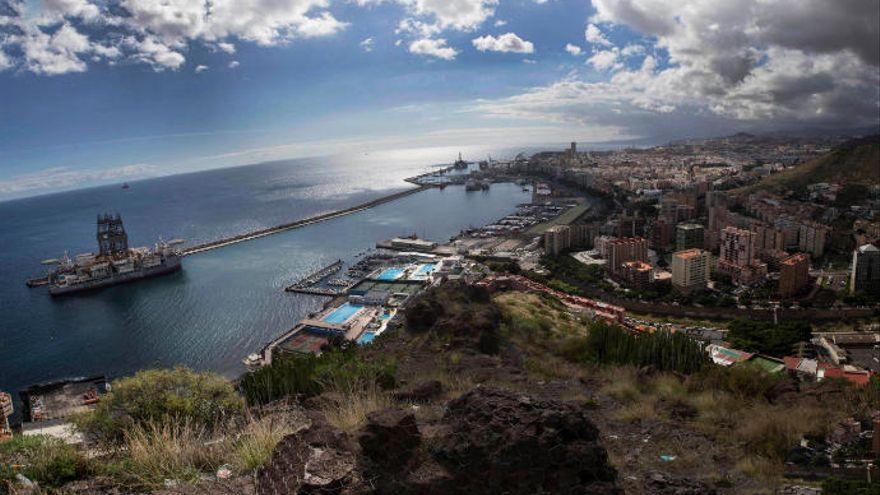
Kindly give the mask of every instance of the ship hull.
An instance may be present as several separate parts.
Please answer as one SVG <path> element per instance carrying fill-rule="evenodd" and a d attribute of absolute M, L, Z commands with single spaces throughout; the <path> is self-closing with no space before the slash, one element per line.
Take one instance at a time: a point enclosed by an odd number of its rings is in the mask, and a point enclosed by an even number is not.
<path fill-rule="evenodd" d="M 172 273 L 180 270 L 182 265 L 180 256 L 168 256 L 163 263 L 156 266 L 122 274 L 116 273 L 109 277 L 85 282 L 67 286 L 49 285 L 49 293 L 53 296 L 60 296 L 87 291 L 92 291 L 112 286 L 164 275 Z"/>

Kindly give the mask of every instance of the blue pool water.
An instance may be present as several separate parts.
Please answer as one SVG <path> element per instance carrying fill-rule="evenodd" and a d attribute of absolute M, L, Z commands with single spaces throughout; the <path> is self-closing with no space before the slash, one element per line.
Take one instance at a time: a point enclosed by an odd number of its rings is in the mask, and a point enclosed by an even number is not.
<path fill-rule="evenodd" d="M 401 277 L 404 271 L 403 269 L 397 268 L 388 268 L 383 271 L 380 274 L 377 278 L 377 280 L 386 281 L 392 281 L 397 279 Z"/>
<path fill-rule="evenodd" d="M 358 343 L 361 344 L 366 344 L 370 343 L 375 339 L 376 335 L 375 333 L 371 332 L 364 332 L 358 339 Z"/>
<path fill-rule="evenodd" d="M 426 275 L 434 271 L 435 267 L 436 264 L 432 263 L 428 263 L 430 264 L 424 264 L 422 265 L 416 270 L 415 275 Z"/>
<path fill-rule="evenodd" d="M 355 305 L 348 303 L 344 304 L 323 318 L 323 321 L 334 324 L 343 324 L 355 315 L 359 311 L 364 307 L 361 305 Z"/>

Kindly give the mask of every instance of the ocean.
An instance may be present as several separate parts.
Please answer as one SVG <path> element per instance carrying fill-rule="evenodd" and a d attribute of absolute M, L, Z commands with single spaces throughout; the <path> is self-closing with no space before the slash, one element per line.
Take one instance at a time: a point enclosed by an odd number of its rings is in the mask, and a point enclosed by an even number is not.
<path fill-rule="evenodd" d="M 170 176 L 130 183 L 129 190 L 115 185 L 2 202 L 0 211 L 0 390 L 15 392 L 34 383 L 102 373 L 115 378 L 144 368 L 183 365 L 232 377 L 243 371 L 241 360 L 321 306 L 327 298 L 285 293 L 282 288 L 308 273 L 339 258 L 351 262 L 377 242 L 397 235 L 412 234 L 443 242 L 467 227 L 485 225 L 513 211 L 517 204 L 528 201 L 529 195 L 513 184 L 494 184 L 488 192 L 467 192 L 460 186 L 428 190 L 352 215 L 187 257 L 180 273 L 69 297 L 51 298 L 44 288 L 27 289 L 24 280 L 42 274 L 41 260 L 97 250 L 94 225 L 99 212 L 120 212 L 132 246 L 152 245 L 158 238 L 182 238 L 190 245 L 354 205 L 411 187 L 402 179 L 428 170 L 427 164 L 452 161 L 454 150 L 406 151 L 292 160 Z"/>

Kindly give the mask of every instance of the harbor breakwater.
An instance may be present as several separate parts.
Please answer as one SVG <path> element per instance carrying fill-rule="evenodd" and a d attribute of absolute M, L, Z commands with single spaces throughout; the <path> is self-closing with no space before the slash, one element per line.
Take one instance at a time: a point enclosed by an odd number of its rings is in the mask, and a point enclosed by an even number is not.
<path fill-rule="evenodd" d="M 384 196 L 358 205 L 317 215 L 307 218 L 271 227 L 240 234 L 192 246 L 182 250 L 182 255 L 187 256 L 243 242 L 260 238 L 341 217 L 369 209 L 423 191 L 431 186 L 419 186 L 414 188 Z"/>

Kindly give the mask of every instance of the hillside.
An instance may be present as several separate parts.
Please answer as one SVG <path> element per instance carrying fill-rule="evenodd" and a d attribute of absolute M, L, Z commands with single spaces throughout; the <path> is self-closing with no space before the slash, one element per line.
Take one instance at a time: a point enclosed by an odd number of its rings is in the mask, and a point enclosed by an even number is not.
<path fill-rule="evenodd" d="M 851 140 L 839 146 L 830 152 L 806 163 L 768 177 L 757 183 L 740 190 L 740 192 L 748 193 L 760 190 L 778 192 L 801 190 L 809 184 L 821 182 L 835 182 L 850 185 L 870 186 L 880 184 L 880 134 L 869 137 Z"/>
<path fill-rule="evenodd" d="M 371 346 L 338 349 L 319 356 L 282 359 L 243 378 L 235 388 L 221 377 L 184 370 L 152 370 L 118 381 L 94 412 L 76 419 L 77 427 L 96 443 L 89 452 L 34 438 L 0 444 L 0 465 L 21 465 L 26 476 L 59 493 L 94 495 L 137 493 L 168 495 L 355 493 L 446 494 L 534 493 L 635 494 L 700 494 L 769 493 L 787 482 L 782 478 L 792 461 L 808 470 L 822 457 L 820 450 L 800 448 L 798 461 L 790 455 L 805 437 L 821 443 L 832 427 L 848 416 L 862 418 L 878 407 L 877 386 L 861 391 L 831 380 L 816 384 L 775 377 L 755 367 L 713 368 L 700 347 L 682 335 L 660 333 L 635 336 L 619 328 L 584 320 L 555 298 L 519 292 L 490 293 L 475 287 L 451 283 L 432 289 L 408 309 L 404 325 L 377 338 Z M 14 471 L 0 470 L 0 493 L 23 493 L 13 482 Z M 843 488 L 826 494 L 855 493 Z"/>

